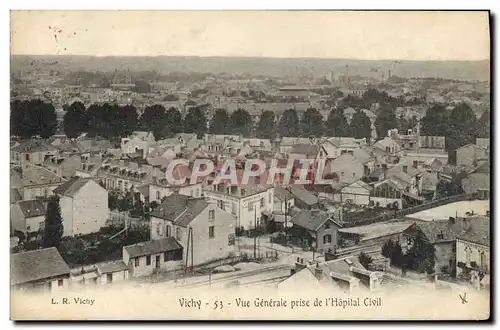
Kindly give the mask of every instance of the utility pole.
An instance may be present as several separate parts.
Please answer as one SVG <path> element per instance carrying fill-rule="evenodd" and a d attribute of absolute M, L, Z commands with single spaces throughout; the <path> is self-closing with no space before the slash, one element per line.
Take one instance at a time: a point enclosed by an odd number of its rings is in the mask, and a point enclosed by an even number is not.
<path fill-rule="evenodd" d="M 256 208 L 254 204 L 254 259 L 256 259 Z"/>

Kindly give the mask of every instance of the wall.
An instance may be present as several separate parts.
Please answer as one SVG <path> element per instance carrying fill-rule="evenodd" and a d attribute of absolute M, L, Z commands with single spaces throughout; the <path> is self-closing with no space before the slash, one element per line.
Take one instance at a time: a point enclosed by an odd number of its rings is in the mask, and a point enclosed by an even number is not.
<path fill-rule="evenodd" d="M 26 225 L 24 215 L 20 208 L 21 207 L 17 204 L 12 204 L 10 208 L 10 216 L 12 228 L 19 231 L 24 232 L 26 231 Z"/>
<path fill-rule="evenodd" d="M 380 207 L 386 207 L 387 204 L 392 204 L 395 202 L 399 203 L 398 204 L 398 208 L 401 209 L 402 209 L 402 199 L 395 198 L 391 198 L 377 197 L 371 196 L 370 199 L 371 200 L 375 203 L 373 204 L 376 205 L 378 201 Z"/>
<path fill-rule="evenodd" d="M 29 200 L 36 199 L 36 197 L 44 197 L 52 195 L 53 190 L 59 186 L 63 182 L 59 182 L 59 183 L 51 185 L 41 185 L 25 186 L 22 190 L 23 200 Z"/>
<path fill-rule="evenodd" d="M 456 245 L 455 240 L 451 242 L 447 242 L 439 243 L 434 244 L 435 250 L 435 269 L 436 273 L 441 273 L 441 267 L 445 266 L 449 267 L 450 272 L 456 263 L 456 259 L 455 252 Z"/>
<path fill-rule="evenodd" d="M 204 210 L 191 224 L 193 236 L 193 265 L 199 265 L 211 261 L 228 257 L 235 252 L 235 243 L 229 246 L 229 236 L 235 234 L 235 217 L 226 212 L 216 207 L 215 203 Z M 184 257 L 187 261 L 188 265 L 191 265 L 191 249 L 187 244 L 187 231 L 185 237 L 181 242 L 184 248 Z M 209 220 L 209 210 L 215 210 L 215 219 Z M 209 238 L 209 227 L 214 227 L 214 238 Z"/>
<path fill-rule="evenodd" d="M 474 161 L 478 158 L 481 157 L 485 157 L 486 155 L 486 151 L 482 149 L 476 147 L 476 146 L 472 145 L 468 146 L 457 149 L 456 154 L 456 161 L 458 166 L 473 166 Z"/>
<path fill-rule="evenodd" d="M 125 271 L 122 271 L 111 273 L 112 277 L 112 282 L 111 284 L 114 283 L 123 281 L 128 280 L 129 276 L 129 271 L 127 270 L 123 270 Z M 110 283 L 107 282 L 107 278 L 108 274 L 101 274 L 99 278 L 99 284 L 103 285 L 110 284 Z"/>
<path fill-rule="evenodd" d="M 287 210 L 285 201 L 281 201 L 277 199 L 274 200 L 273 211 L 276 212 L 280 212 L 285 213 L 286 209 Z M 287 199 L 287 203 L 289 204 L 288 208 L 288 212 L 290 212 L 290 208 L 291 208 L 296 205 L 295 204 L 294 198 L 289 198 L 291 199 Z"/>
<path fill-rule="evenodd" d="M 349 199 L 353 201 L 354 204 L 359 205 L 368 205 L 370 201 L 370 194 L 368 190 L 364 188 L 353 185 L 346 187 L 341 190 L 341 195 L 342 201 L 345 201 Z"/>
<path fill-rule="evenodd" d="M 63 220 L 63 236 L 72 236 L 74 235 L 73 226 L 73 214 L 74 216 L 73 207 L 73 199 L 69 197 L 65 196 L 61 196 L 59 201 L 61 212 L 61 216 Z"/>
<path fill-rule="evenodd" d="M 490 268 L 490 248 L 482 245 L 478 244 L 457 239 L 456 242 L 456 263 L 461 262 L 465 263 L 467 267 L 470 267 L 470 263 L 474 261 L 479 266 L 486 266 L 489 272 Z M 484 252 L 486 264 L 484 265 L 481 264 L 481 252 Z M 469 262 L 467 262 L 466 248 L 470 250 L 470 257 Z M 457 274 L 463 270 L 457 267 Z"/>
<path fill-rule="evenodd" d="M 326 229 L 325 224 L 323 224 L 319 230 L 317 232 L 317 238 L 316 236 L 317 242 L 316 249 L 320 252 L 324 251 L 328 251 L 328 249 L 332 249 L 332 251 L 335 251 L 335 248 L 338 244 L 338 229 L 331 220 L 330 222 L 329 220 L 329 229 Z M 323 236 L 329 234 L 330 234 L 332 237 L 331 243 L 323 244 Z"/>
<path fill-rule="evenodd" d="M 86 234 L 96 232 L 102 227 L 104 227 L 108 216 L 108 191 L 93 181 L 88 181 L 84 186 L 79 189 L 77 193 L 73 197 L 73 235 L 80 234 Z"/>
<path fill-rule="evenodd" d="M 182 260 L 169 261 L 165 262 L 164 259 L 164 253 L 160 253 L 156 254 L 151 254 L 151 264 L 147 266 L 146 256 L 139 257 L 139 265 L 137 268 L 135 265 L 135 260 L 131 259 L 130 263 L 126 263 L 129 265 L 130 272 L 129 277 L 136 277 L 147 276 L 153 274 L 156 264 L 156 256 L 160 256 L 160 264 L 159 269 L 162 271 L 172 271 L 177 270 L 182 268 L 183 262 Z"/>

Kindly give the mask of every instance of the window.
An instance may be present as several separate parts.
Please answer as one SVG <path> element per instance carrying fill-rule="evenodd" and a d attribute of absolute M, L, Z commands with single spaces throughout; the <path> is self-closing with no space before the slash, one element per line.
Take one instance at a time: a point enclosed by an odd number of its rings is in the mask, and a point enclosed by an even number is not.
<path fill-rule="evenodd" d="M 229 234 L 228 237 L 228 246 L 236 245 L 235 244 L 235 234 Z"/>
<path fill-rule="evenodd" d="M 177 240 L 181 240 L 182 236 L 182 232 L 180 228 L 177 228 L 176 231 L 176 238 Z"/>
<path fill-rule="evenodd" d="M 224 210 L 224 202 L 222 201 L 218 201 L 217 204 L 218 207 Z"/>
<path fill-rule="evenodd" d="M 323 244 L 326 244 L 331 243 L 332 237 L 330 234 L 326 234 L 328 235 L 324 235 L 323 238 Z"/>
<path fill-rule="evenodd" d="M 158 222 L 156 227 L 157 231 L 157 235 L 161 235 L 161 224 L 159 223 Z"/>
<path fill-rule="evenodd" d="M 146 256 L 146 264 L 147 266 L 151 265 L 151 256 Z"/>
<path fill-rule="evenodd" d="M 214 238 L 214 231 L 215 227 L 214 226 L 210 226 L 209 229 L 209 238 Z"/>
<path fill-rule="evenodd" d="M 325 223 L 324 228 L 326 230 L 330 229 L 330 222 L 329 221 Z"/>
<path fill-rule="evenodd" d="M 215 210 L 209 210 L 209 220 L 214 220 L 215 218 Z"/>
<path fill-rule="evenodd" d="M 30 160 L 30 155 L 29 154 L 25 154 L 25 160 L 28 161 Z"/>
<path fill-rule="evenodd" d="M 31 226 L 27 226 L 26 229 L 28 232 L 29 232 L 31 228 L 29 227 Z"/>
<path fill-rule="evenodd" d="M 59 279 L 58 282 L 58 287 L 63 287 L 64 283 L 65 282 L 61 279 Z"/>
<path fill-rule="evenodd" d="M 161 200 L 161 195 L 160 191 L 157 191 L 156 194 L 156 198 L 157 200 Z"/>
<path fill-rule="evenodd" d="M 386 152 L 390 153 L 390 147 L 386 147 L 385 150 L 386 148 Z"/>
<path fill-rule="evenodd" d="M 139 267 L 140 263 L 139 260 L 140 262 L 140 258 L 136 258 L 134 259 L 135 261 L 135 267 Z"/>
<path fill-rule="evenodd" d="M 241 196 L 245 196 L 246 192 L 246 190 L 245 189 L 241 189 Z"/>
<path fill-rule="evenodd" d="M 113 274 L 107 274 L 107 283 L 110 284 L 112 283 L 113 278 Z"/>
<path fill-rule="evenodd" d="M 263 208 L 265 207 L 265 200 L 266 199 L 262 198 L 260 200 L 260 207 Z"/>
<path fill-rule="evenodd" d="M 471 253 L 471 249 L 467 247 L 465 248 L 466 260 L 466 264 L 469 264 L 470 263 Z"/>
<path fill-rule="evenodd" d="M 170 226 L 166 225 L 166 237 L 170 237 L 171 235 L 171 230 Z"/>

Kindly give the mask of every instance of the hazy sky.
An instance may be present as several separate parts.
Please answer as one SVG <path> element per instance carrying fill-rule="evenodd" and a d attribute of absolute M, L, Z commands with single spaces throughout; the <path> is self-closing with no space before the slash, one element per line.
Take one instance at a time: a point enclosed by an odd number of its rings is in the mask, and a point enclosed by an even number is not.
<path fill-rule="evenodd" d="M 11 16 L 11 54 L 51 55 L 118 55 L 155 56 L 159 55 L 176 56 L 243 56 L 341 58 L 376 60 L 381 59 L 434 60 L 480 60 L 489 59 L 489 25 L 487 12 L 373 12 L 279 11 L 57 11 L 12 11 Z"/>

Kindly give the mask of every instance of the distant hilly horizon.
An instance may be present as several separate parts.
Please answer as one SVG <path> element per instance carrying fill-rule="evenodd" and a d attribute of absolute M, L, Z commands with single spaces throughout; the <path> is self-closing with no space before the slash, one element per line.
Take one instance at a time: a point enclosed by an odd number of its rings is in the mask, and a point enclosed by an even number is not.
<path fill-rule="evenodd" d="M 50 62 L 59 70 L 111 71 L 118 70 L 145 71 L 157 71 L 163 74 L 171 72 L 195 72 L 217 74 L 226 73 L 238 75 L 285 77 L 298 77 L 308 75 L 318 78 L 325 77 L 327 73 L 331 71 L 337 76 L 346 75 L 357 75 L 367 77 L 380 78 L 383 71 L 386 78 L 390 69 L 391 75 L 407 78 L 436 78 L 489 81 L 490 77 L 490 60 L 466 61 L 453 60 L 449 61 L 431 60 L 427 61 L 405 60 L 366 60 L 344 59 L 308 58 L 277 58 L 255 57 L 234 57 L 212 56 L 208 57 L 188 56 L 99 56 L 77 55 L 11 55 L 11 70 L 17 70 L 30 65 L 32 61 L 43 62 Z M 45 65 L 50 63 L 39 63 Z"/>

